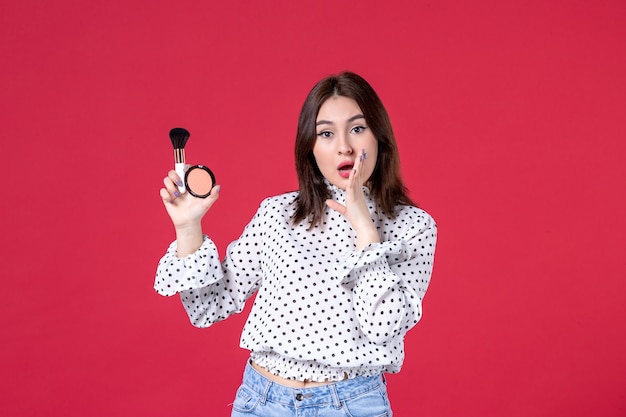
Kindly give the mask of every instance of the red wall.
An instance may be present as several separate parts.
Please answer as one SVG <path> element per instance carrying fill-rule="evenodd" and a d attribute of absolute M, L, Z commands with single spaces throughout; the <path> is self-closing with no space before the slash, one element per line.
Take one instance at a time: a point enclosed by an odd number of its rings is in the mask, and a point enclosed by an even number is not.
<path fill-rule="evenodd" d="M 407 357 L 402 373 L 390 377 L 390 393 L 396 416 L 626 416 L 626 271 L 625 168 L 626 116 L 626 2 L 619 0 L 577 1 L 412 1 L 398 2 L 317 0 L 244 2 L 110 0 L 106 2 L 3 0 L 0 5 L 0 126 L 2 175 L 0 345 L 0 414 L 8 416 L 181 416 L 227 416 L 247 353 L 237 347 L 243 314 L 206 330 L 192 328 L 177 298 L 161 298 L 151 290 L 157 261 L 174 235 L 158 196 L 162 178 L 173 163 L 168 129 L 179 125 L 191 130 L 187 161 L 212 166 L 222 187 L 220 200 L 205 221 L 206 230 L 222 248 L 239 233 L 264 197 L 296 188 L 292 151 L 298 112 L 308 90 L 319 78 L 346 68 L 360 73 L 372 83 L 389 109 L 400 146 L 405 178 L 415 199 L 438 220 L 440 237 L 431 288 L 426 298 L 424 320 L 407 336 Z"/>

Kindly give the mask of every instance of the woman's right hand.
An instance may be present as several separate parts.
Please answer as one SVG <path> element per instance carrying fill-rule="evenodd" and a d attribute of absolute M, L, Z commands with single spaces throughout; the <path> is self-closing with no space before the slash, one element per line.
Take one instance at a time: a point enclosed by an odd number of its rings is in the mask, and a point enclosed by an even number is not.
<path fill-rule="evenodd" d="M 177 174 L 175 170 L 171 170 L 163 181 L 165 187 L 160 189 L 160 195 L 167 212 L 171 219 L 176 230 L 178 246 L 178 256 L 183 257 L 193 252 L 199 248 L 202 243 L 202 230 L 201 221 L 203 217 L 219 197 L 219 192 L 220 186 L 216 185 L 211 191 L 210 195 L 206 198 L 198 198 L 193 196 L 187 192 L 180 194 L 177 184 L 182 184 L 182 180 Z"/>

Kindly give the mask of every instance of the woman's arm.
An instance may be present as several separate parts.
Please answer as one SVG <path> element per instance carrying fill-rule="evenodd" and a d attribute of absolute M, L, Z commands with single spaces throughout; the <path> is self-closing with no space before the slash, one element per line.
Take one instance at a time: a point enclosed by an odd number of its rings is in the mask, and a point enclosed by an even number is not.
<path fill-rule="evenodd" d="M 239 239 L 229 245 L 225 260 L 221 263 L 217 248 L 208 236 L 202 234 L 201 219 L 217 198 L 217 194 L 206 199 L 213 198 L 212 202 L 206 203 L 196 200 L 203 200 L 186 194 L 179 195 L 175 186 L 177 175 L 172 171 L 164 181 L 166 188 L 161 190 L 161 197 L 176 229 L 176 241 L 172 243 L 158 265 L 155 281 L 155 290 L 160 294 L 166 296 L 180 294 L 183 305 L 193 325 L 199 327 L 206 327 L 231 315 L 242 310 L 247 299 L 258 289 L 261 280 L 260 243 L 261 235 L 257 233 L 250 234 L 246 231 L 254 225 L 260 215 L 259 211 L 248 225 Z M 258 248 L 257 252 L 236 250 L 247 245 Z"/>
<path fill-rule="evenodd" d="M 187 192 L 182 194 L 179 193 L 177 186 L 182 184 L 182 180 L 174 170 L 171 170 L 163 180 L 164 186 L 160 191 L 160 195 L 167 212 L 171 219 L 176 231 L 177 249 L 177 256 L 183 258 L 193 253 L 201 247 L 203 240 L 203 234 L 201 222 L 203 217 L 219 197 L 220 186 L 218 185 L 213 188 L 209 197 L 204 199 L 194 197 Z"/>
<path fill-rule="evenodd" d="M 407 216 L 410 222 L 398 239 L 368 245 L 363 251 L 353 253 L 346 261 L 341 279 L 343 284 L 352 287 L 353 297 L 353 308 L 363 332 L 374 344 L 383 344 L 392 339 L 403 335 L 422 318 L 422 300 L 429 285 L 432 272 L 437 233 L 435 222 L 427 213 L 419 209 L 411 208 L 413 212 Z"/>

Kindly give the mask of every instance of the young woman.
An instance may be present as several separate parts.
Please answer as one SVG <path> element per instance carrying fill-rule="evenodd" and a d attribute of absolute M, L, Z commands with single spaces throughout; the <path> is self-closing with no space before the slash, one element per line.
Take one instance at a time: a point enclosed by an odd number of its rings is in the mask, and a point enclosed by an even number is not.
<path fill-rule="evenodd" d="M 168 296 L 178 293 L 193 325 L 204 328 L 242 310 L 246 300 L 256 292 L 255 301 L 242 333 L 241 346 L 252 352 L 233 406 L 232 416 L 322 416 L 392 416 L 383 373 L 399 373 L 404 357 L 404 336 L 422 317 L 422 301 L 431 277 L 436 239 L 436 226 L 431 216 L 413 204 L 401 179 L 397 147 L 387 112 L 373 88 L 360 76 L 347 72 L 318 81 L 307 97 L 299 118 L 295 149 L 299 190 L 265 199 L 239 239 L 230 244 L 222 263 L 214 243 L 202 232 L 201 219 L 219 197 L 219 186 L 204 200 L 176 191 L 181 179 L 170 170 L 160 194 L 176 230 L 176 237 L 159 264 L 154 285 L 157 293 Z"/>

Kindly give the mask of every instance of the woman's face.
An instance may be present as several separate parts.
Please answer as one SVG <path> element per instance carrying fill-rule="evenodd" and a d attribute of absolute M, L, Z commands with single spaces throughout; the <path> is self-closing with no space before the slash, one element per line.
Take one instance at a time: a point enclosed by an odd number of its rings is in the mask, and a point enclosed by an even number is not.
<path fill-rule="evenodd" d="M 353 99 L 341 96 L 332 96 L 323 103 L 318 113 L 316 121 L 316 141 L 312 151 L 322 175 L 332 184 L 345 191 L 348 182 L 348 178 L 357 158 L 365 151 L 366 156 L 361 165 L 363 182 L 367 181 L 372 174 L 376 165 L 378 148 L 377 141 L 367 124 L 359 106 Z"/>

